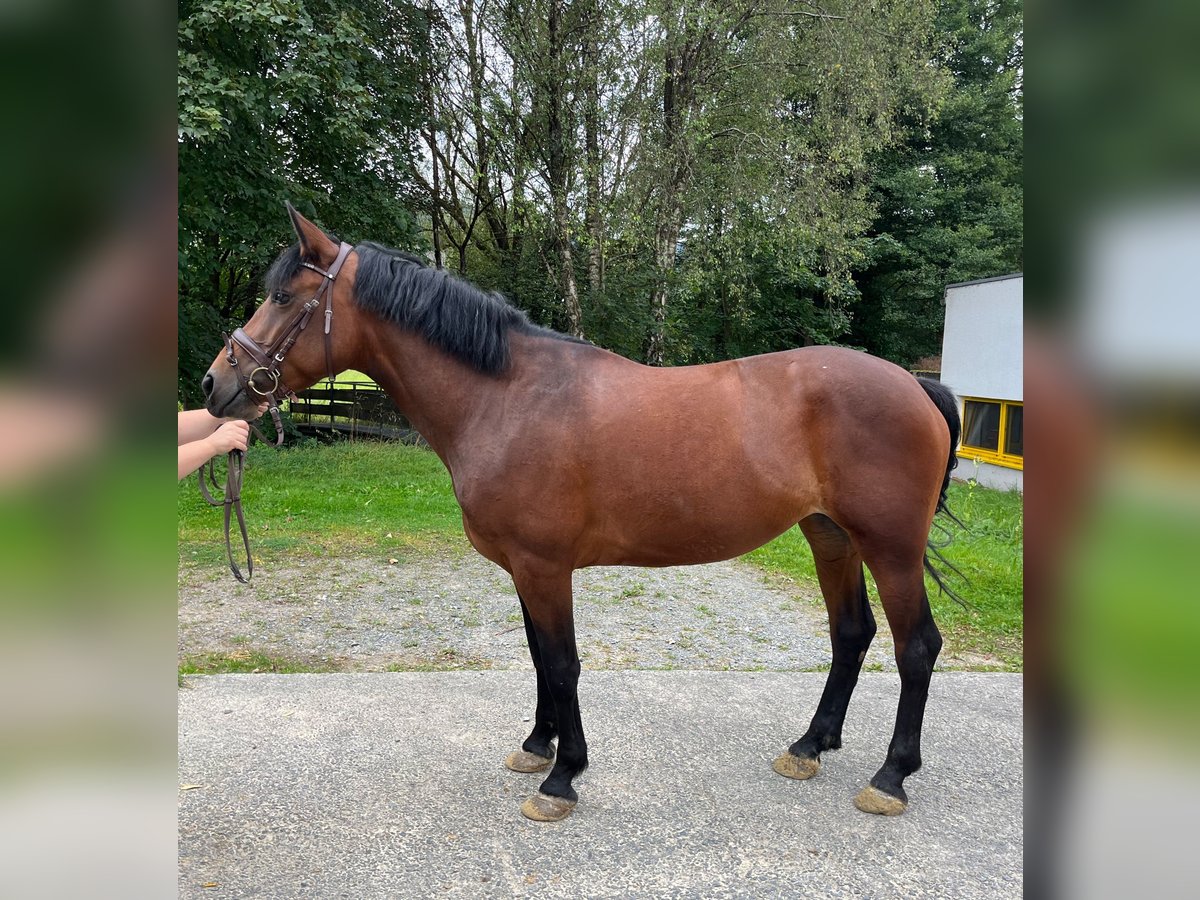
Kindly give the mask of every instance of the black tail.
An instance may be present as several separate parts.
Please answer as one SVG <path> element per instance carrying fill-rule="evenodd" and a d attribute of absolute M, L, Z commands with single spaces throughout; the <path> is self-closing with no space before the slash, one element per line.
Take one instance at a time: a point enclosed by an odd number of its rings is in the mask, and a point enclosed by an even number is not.
<path fill-rule="evenodd" d="M 961 527 L 966 527 L 963 522 L 954 515 L 947 505 L 947 492 L 951 479 L 951 473 L 958 463 L 957 450 L 961 432 L 961 424 L 957 400 L 952 390 L 939 381 L 923 378 L 916 378 L 945 420 L 949 430 L 950 440 L 949 454 L 943 483 L 937 503 L 936 511 Z M 964 574 L 945 558 L 941 552 L 949 543 L 950 535 L 946 526 L 938 525 L 945 537 L 944 541 L 936 542 L 930 537 L 924 561 L 925 568 L 939 588 L 962 605 L 968 605 L 962 598 L 945 584 L 943 575 L 930 559 L 931 553 L 941 567 L 954 573 L 965 581 Z"/>

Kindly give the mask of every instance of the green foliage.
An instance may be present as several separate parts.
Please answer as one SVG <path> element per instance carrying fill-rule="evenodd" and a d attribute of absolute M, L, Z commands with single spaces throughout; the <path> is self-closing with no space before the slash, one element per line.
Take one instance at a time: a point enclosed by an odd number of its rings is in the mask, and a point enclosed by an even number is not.
<path fill-rule="evenodd" d="M 192 406 L 198 379 L 219 348 L 217 333 L 250 317 L 261 272 L 292 235 L 281 211 L 285 198 L 348 241 L 369 238 L 400 247 L 437 244 L 446 265 L 509 297 L 541 324 L 565 331 L 572 322 L 566 285 L 577 284 L 582 330 L 594 342 L 635 359 L 697 363 L 809 344 L 848 343 L 906 365 L 939 350 L 945 284 L 1018 270 L 1022 260 L 1021 10 L 1016 0 L 830 0 L 818 7 L 775 0 L 657 0 L 404 3 L 375 0 L 190 0 L 181 4 L 179 26 L 180 292 L 180 396 Z"/>
<path fill-rule="evenodd" d="M 220 347 L 219 328 L 244 322 L 254 310 L 259 279 L 272 257 L 293 238 L 282 206 L 286 199 L 346 239 L 374 238 L 398 246 L 413 246 L 419 236 L 405 196 L 411 187 L 408 173 L 418 109 L 415 100 L 418 73 L 412 53 L 424 45 L 427 29 L 424 16 L 411 6 L 367 0 L 188 0 L 179 5 L 179 186 L 180 396 L 190 405 L 197 400 L 196 382 Z"/>
<path fill-rule="evenodd" d="M 868 235 L 864 265 L 856 278 L 862 297 L 855 309 L 851 340 L 870 352 L 909 366 L 921 357 L 940 353 L 944 289 L 950 283 L 1020 271 L 1023 261 L 1022 112 L 1021 89 L 1022 39 L 1021 4 L 1015 0 L 940 0 L 936 24 L 941 43 L 939 59 L 955 81 L 932 122 L 912 121 L 906 143 L 877 154 L 872 199 L 879 211 Z"/>
<path fill-rule="evenodd" d="M 904 137 L 907 120 L 927 117 L 949 82 L 934 60 L 933 0 L 865 4 L 843 0 L 804 10 L 782 0 L 684 3 L 673 0 L 627 0 L 610 4 L 543 0 L 530 4 L 441 6 L 430 76 L 431 151 L 440 165 L 440 188 L 425 179 L 433 234 L 464 250 L 446 259 L 487 286 L 504 291 L 541 323 L 564 329 L 568 317 L 563 284 L 579 284 L 585 335 L 636 360 L 646 358 L 650 336 L 666 330 L 658 354 L 664 362 L 681 364 L 845 338 L 857 290 L 848 275 L 866 259 L 861 235 L 871 221 L 870 168 L 877 153 Z M 564 221 L 551 200 L 565 189 L 570 205 Z M 471 62 L 476 45 L 490 58 L 486 70 Z M 554 167 L 556 148 L 567 157 L 568 172 Z M 547 19 L 555 9 L 563 27 L 552 33 Z M 589 135 L 599 146 L 597 159 L 588 156 Z M 563 276 L 570 257 L 573 279 Z"/>
<path fill-rule="evenodd" d="M 650 306 L 645 300 L 650 296 L 656 277 L 651 253 L 635 239 L 620 238 L 610 241 L 607 247 L 608 263 L 605 280 L 600 290 L 590 296 L 584 306 L 583 330 L 588 339 L 627 358 L 642 360 L 647 336 L 651 323 Z"/>
<path fill-rule="evenodd" d="M 671 273 L 666 362 L 694 362 L 842 339 L 850 324 L 849 307 L 857 295 L 848 273 L 863 260 L 860 236 L 871 220 L 867 189 L 871 158 L 902 136 L 905 116 L 924 115 L 945 90 L 946 78 L 930 64 L 932 0 L 909 0 L 903 3 L 831 3 L 803 11 L 789 3 L 690 4 L 678 10 L 669 2 L 659 52 L 670 64 L 664 76 L 683 94 L 677 129 L 652 146 L 638 174 L 658 211 L 649 220 L 661 231 L 668 199 L 678 205 L 684 249 Z"/>
<path fill-rule="evenodd" d="M 671 357 L 678 362 L 702 363 L 812 344 L 835 344 L 849 326 L 846 306 L 852 299 L 846 282 L 822 271 L 821 252 L 817 237 L 804 229 L 766 223 L 752 210 L 736 210 L 734 225 L 724 229 L 719 221 L 689 238 L 676 285 L 676 295 L 669 322 Z"/>

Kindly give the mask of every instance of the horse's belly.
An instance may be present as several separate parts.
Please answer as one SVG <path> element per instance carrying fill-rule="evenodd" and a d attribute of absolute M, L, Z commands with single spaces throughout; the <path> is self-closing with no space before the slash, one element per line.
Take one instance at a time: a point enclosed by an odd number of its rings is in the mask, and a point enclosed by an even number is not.
<path fill-rule="evenodd" d="M 666 566 L 700 564 L 730 559 L 751 551 L 784 533 L 804 516 L 800 511 L 771 514 L 759 510 L 750 516 L 747 509 L 712 517 L 664 516 L 630 520 L 622 524 L 611 525 L 589 543 L 586 565 Z"/>

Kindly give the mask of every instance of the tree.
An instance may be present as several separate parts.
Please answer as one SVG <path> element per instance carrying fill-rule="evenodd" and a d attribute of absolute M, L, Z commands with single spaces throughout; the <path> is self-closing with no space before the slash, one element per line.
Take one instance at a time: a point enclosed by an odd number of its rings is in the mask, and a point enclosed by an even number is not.
<path fill-rule="evenodd" d="M 198 379 L 220 346 L 219 329 L 248 319 L 257 301 L 257 279 L 277 250 L 292 239 L 282 205 L 287 199 L 308 215 L 320 214 L 326 227 L 344 236 L 368 236 L 400 246 L 413 246 L 419 239 L 412 199 L 409 161 L 421 112 L 415 49 L 423 48 L 428 34 L 427 18 L 409 5 L 373 0 L 185 0 L 179 10 L 179 183 L 180 397 L 190 404 L 198 400 Z"/>
<path fill-rule="evenodd" d="M 908 141 L 878 154 L 871 198 L 878 211 L 867 240 L 866 263 L 855 277 L 862 295 L 855 309 L 852 340 L 873 353 L 907 366 L 924 356 L 940 354 L 946 284 L 1020 271 L 1023 261 L 1022 120 L 1022 6 L 1015 0 L 939 0 L 936 24 L 941 43 L 939 60 L 955 81 L 931 124 L 918 119 L 910 121 Z"/>
<path fill-rule="evenodd" d="M 849 323 L 847 308 L 855 293 L 848 277 L 861 251 L 857 239 L 870 220 L 866 193 L 870 158 L 899 138 L 901 117 L 913 107 L 928 108 L 944 85 L 930 62 L 930 2 L 801 4 L 761 2 L 671 5 L 663 13 L 661 139 L 642 168 L 649 172 L 656 282 L 652 299 L 653 318 L 646 361 L 699 361 L 732 352 L 756 352 L 807 343 L 827 343 L 842 338 Z M 670 316 L 666 307 L 673 288 L 680 315 Z M 667 347 L 672 329 L 684 340 L 672 351 Z"/>
<path fill-rule="evenodd" d="M 590 337 L 654 364 L 714 358 L 729 352 L 835 340 L 846 333 L 854 288 L 847 275 L 862 254 L 857 238 L 869 222 L 867 160 L 903 133 L 896 125 L 907 104 L 930 105 L 940 86 L 929 37 L 932 0 L 815 5 L 769 0 L 681 3 L 676 0 L 629 0 L 601 5 L 592 0 L 443 0 L 429 9 L 439 31 L 424 79 L 429 91 L 426 160 L 416 160 L 414 176 L 425 185 L 435 254 L 443 238 L 458 249 L 459 271 L 509 293 L 542 323 Z"/>
<path fill-rule="evenodd" d="M 611 0 L 414 0 L 417 7 L 380 0 L 191 0 L 182 5 L 180 27 L 181 371 L 194 373 L 211 358 L 219 324 L 244 318 L 255 302 L 254 277 L 289 236 L 278 208 L 286 197 L 345 237 L 369 237 L 399 246 L 432 245 L 435 260 L 513 298 L 536 321 L 654 364 L 701 362 L 813 343 L 851 342 L 902 362 L 935 350 L 944 282 L 1007 271 L 1020 261 L 1020 16 L 1015 0 Z"/>

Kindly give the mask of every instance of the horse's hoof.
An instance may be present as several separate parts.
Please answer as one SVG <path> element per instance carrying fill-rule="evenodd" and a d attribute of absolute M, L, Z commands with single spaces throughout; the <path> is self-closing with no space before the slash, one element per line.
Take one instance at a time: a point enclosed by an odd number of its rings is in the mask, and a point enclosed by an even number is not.
<path fill-rule="evenodd" d="M 555 760 L 522 750 L 518 750 L 509 754 L 504 761 L 505 766 L 512 771 L 522 773 L 535 773 L 543 771 L 550 767 Z"/>
<path fill-rule="evenodd" d="M 907 805 L 905 801 L 884 792 L 869 784 L 855 797 L 854 804 L 860 810 L 867 813 L 888 816 L 897 816 L 904 812 Z"/>
<path fill-rule="evenodd" d="M 799 780 L 807 780 L 819 772 L 820 762 L 818 758 L 804 758 L 793 755 L 789 751 L 774 759 L 773 766 L 774 771 L 786 777 Z"/>
<path fill-rule="evenodd" d="M 522 814 L 531 820 L 545 822 L 559 821 L 566 818 L 573 810 L 577 802 L 539 792 L 526 800 L 521 807 Z"/>

